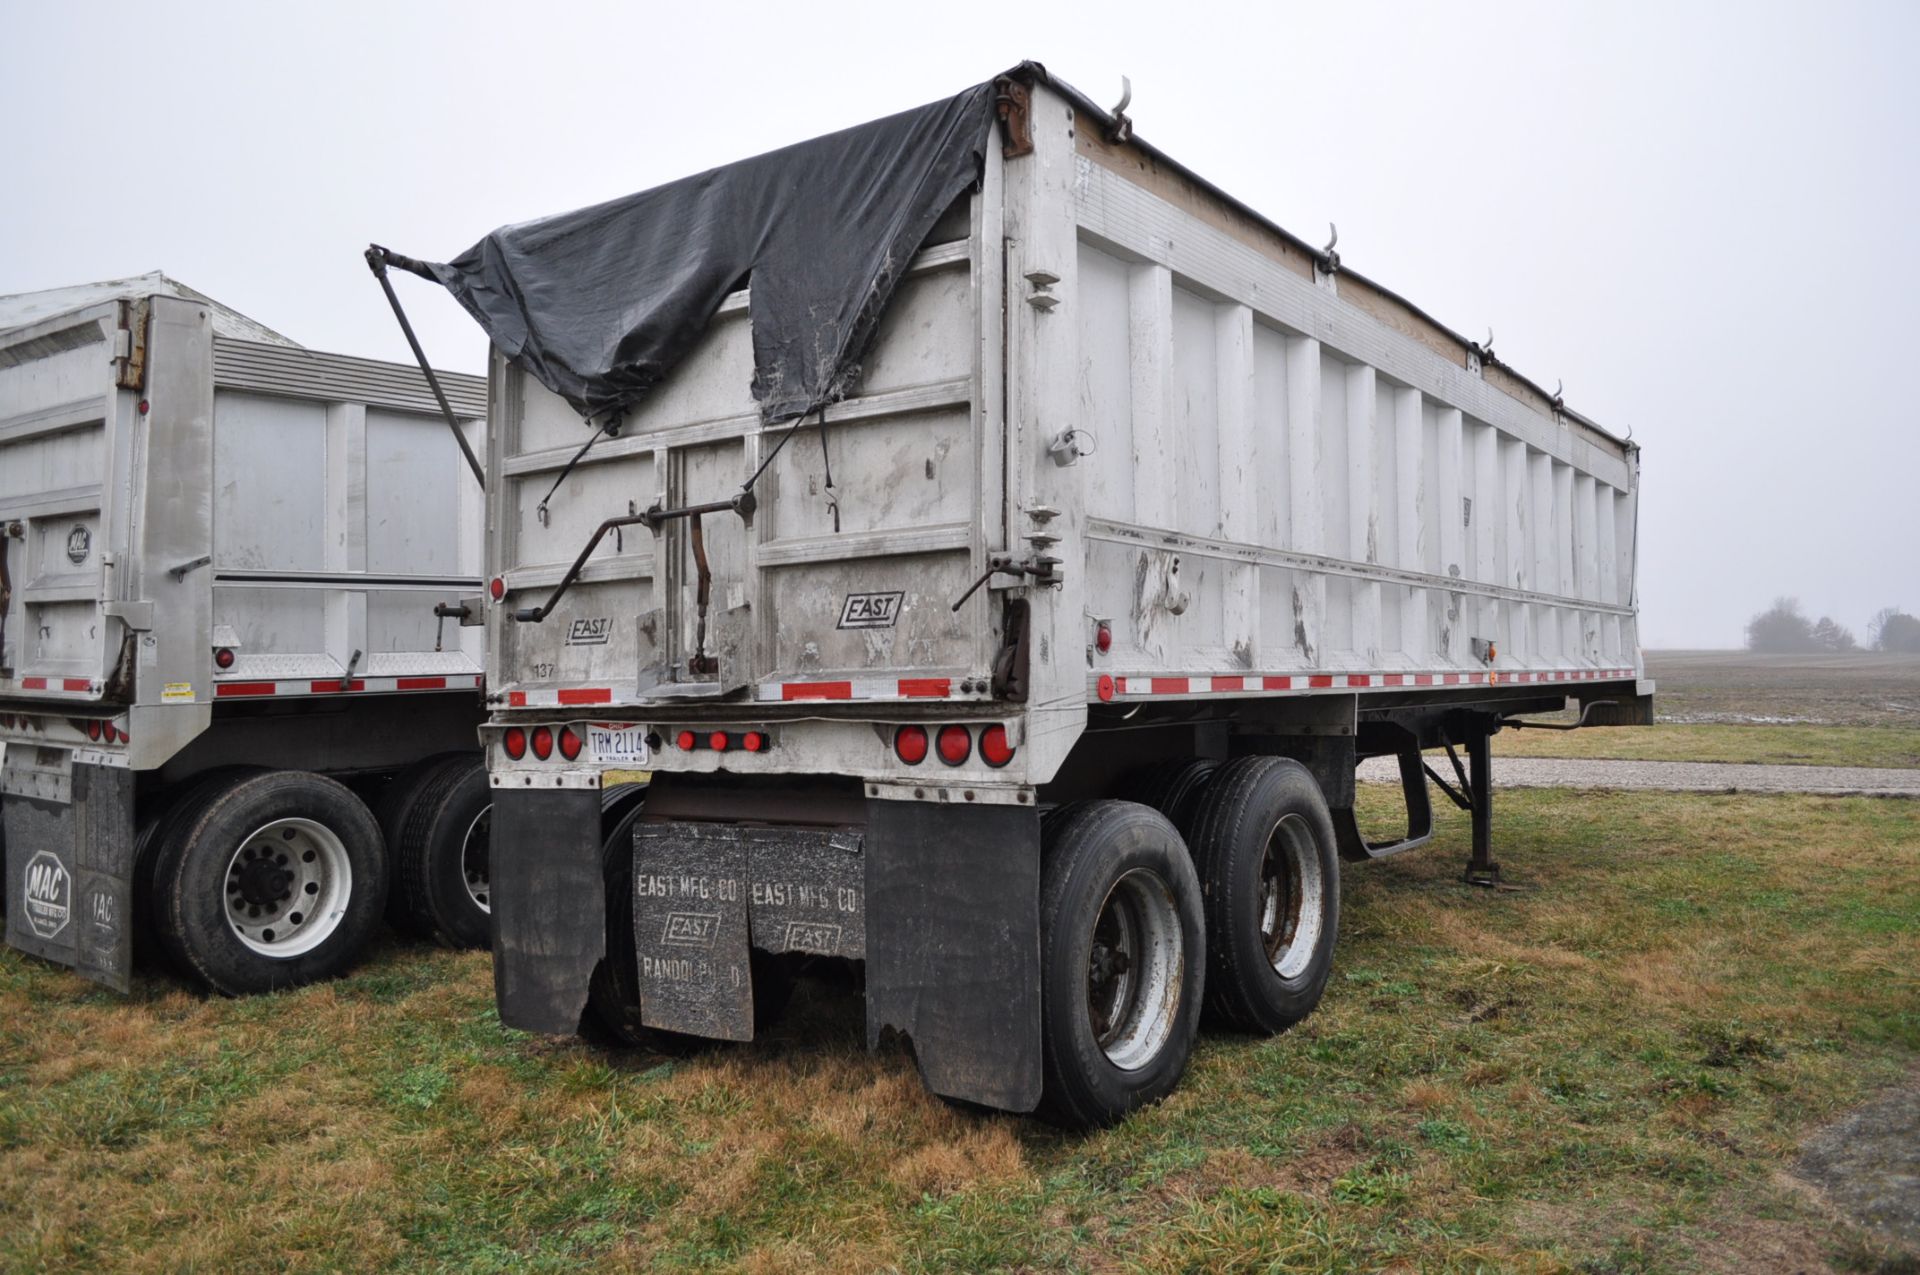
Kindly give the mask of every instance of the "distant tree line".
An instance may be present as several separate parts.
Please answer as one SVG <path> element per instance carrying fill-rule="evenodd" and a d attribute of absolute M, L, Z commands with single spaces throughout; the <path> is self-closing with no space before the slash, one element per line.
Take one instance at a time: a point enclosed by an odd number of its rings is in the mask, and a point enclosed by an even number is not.
<path fill-rule="evenodd" d="M 1852 632 L 1826 615 L 1810 621 L 1795 598 L 1782 597 L 1749 621 L 1746 630 L 1748 650 L 1767 653 L 1843 653 L 1860 649 Z M 1885 652 L 1920 653 L 1920 619 L 1891 606 L 1876 613 L 1868 627 L 1868 648 Z"/>

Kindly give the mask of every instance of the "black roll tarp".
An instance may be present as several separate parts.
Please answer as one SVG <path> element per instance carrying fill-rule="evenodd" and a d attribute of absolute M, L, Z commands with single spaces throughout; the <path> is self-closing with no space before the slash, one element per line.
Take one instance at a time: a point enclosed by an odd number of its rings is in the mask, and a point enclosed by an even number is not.
<path fill-rule="evenodd" d="M 991 81 L 947 99 L 588 208 L 494 231 L 453 261 L 429 266 L 507 356 L 589 418 L 629 406 L 660 382 L 694 346 L 727 294 L 749 283 L 755 369 L 753 392 L 767 423 L 788 419 L 842 396 L 907 264 L 943 213 L 979 179 L 994 117 Z"/>

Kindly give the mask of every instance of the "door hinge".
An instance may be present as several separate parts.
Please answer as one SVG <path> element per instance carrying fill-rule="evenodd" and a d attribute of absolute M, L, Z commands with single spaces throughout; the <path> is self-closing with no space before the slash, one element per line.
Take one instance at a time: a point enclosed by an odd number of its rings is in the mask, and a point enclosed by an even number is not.
<path fill-rule="evenodd" d="M 1003 138 L 1003 158 L 1012 159 L 1032 154 L 1034 149 L 1030 125 L 1030 111 L 1031 91 L 1028 85 L 1004 75 L 995 81 L 995 110 Z"/>

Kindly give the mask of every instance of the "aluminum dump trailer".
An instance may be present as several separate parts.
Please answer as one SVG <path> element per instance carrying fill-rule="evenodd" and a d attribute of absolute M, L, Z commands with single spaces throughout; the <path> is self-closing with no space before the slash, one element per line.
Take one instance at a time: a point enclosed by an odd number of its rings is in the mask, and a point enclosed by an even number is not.
<path fill-rule="evenodd" d="M 1335 257 L 1286 233 L 1132 135 L 1130 126 L 1029 63 L 990 84 L 976 179 L 919 243 L 830 402 L 768 410 L 791 332 L 760 312 L 760 289 L 797 286 L 761 260 L 655 388 L 582 421 L 597 382 L 536 339 L 574 320 L 564 303 L 503 336 L 478 271 L 543 262 L 563 223 L 509 229 L 447 266 L 407 265 L 452 287 L 493 332 L 487 757 L 495 793 L 495 962 L 505 1023 L 569 1033 L 587 1016 L 637 1043 L 676 1033 L 746 1040 L 799 959 L 861 962 L 870 1040 L 903 1033 L 934 1092 L 1084 1127 L 1169 1093 L 1184 1068 L 1202 1005 L 1243 1028 L 1277 1032 L 1311 1011 L 1326 983 L 1337 932 L 1340 867 L 1418 846 L 1433 828 L 1423 750 L 1448 747 L 1447 795 L 1474 812 L 1473 881 L 1492 881 L 1487 738 L 1514 716 L 1579 706 L 1586 724 L 1646 718 L 1634 591 L 1639 451 Z M 1354 817 L 1357 760 L 1400 758 L 1407 826 L 1368 836 Z M 858 129 L 745 164 L 789 163 L 793 182 L 847 150 Z M 679 200 L 673 187 L 577 215 L 603 227 Z M 709 269 L 712 239 L 688 236 L 686 278 Z M 649 768 L 650 790 L 613 789 L 609 774 Z M 697 178 L 710 209 L 734 169 Z"/>
<path fill-rule="evenodd" d="M 485 783 L 478 759 L 484 631 L 457 619 L 462 598 L 479 597 L 482 498 L 416 369 L 307 350 L 162 275 L 0 300 L 0 806 L 6 845 L 7 941 L 125 991 L 136 938 L 223 992 L 244 993 L 319 978 L 351 963 L 388 906 L 405 922 L 431 921 L 428 894 L 445 904 L 457 897 L 396 878 L 423 878 L 428 841 L 457 867 L 470 829 L 478 895 L 440 918 L 445 937 L 484 940 Z M 484 381 L 444 377 L 477 447 L 484 432 Z"/>

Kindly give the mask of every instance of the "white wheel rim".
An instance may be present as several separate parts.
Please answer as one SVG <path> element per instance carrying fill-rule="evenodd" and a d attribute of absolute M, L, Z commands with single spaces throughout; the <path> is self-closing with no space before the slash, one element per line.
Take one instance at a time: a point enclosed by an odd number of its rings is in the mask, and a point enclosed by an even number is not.
<path fill-rule="evenodd" d="M 1115 1068 L 1136 1071 L 1151 1062 L 1168 1042 L 1179 1007 L 1184 956 L 1184 935 L 1171 890 L 1161 876 L 1146 869 L 1132 869 L 1112 885 L 1097 914 L 1088 956 L 1087 1011 L 1095 1041 Z"/>
<path fill-rule="evenodd" d="M 1270 965 L 1281 978 L 1291 980 L 1301 975 L 1310 965 L 1322 932 L 1325 882 L 1311 827 L 1300 815 L 1286 815 L 1280 820 L 1268 838 L 1260 879 L 1261 901 L 1260 934 Z"/>
<path fill-rule="evenodd" d="M 461 866 L 462 882 L 468 896 L 483 913 L 490 913 L 490 825 L 491 809 L 490 804 L 474 818 L 463 838 Z"/>
<path fill-rule="evenodd" d="M 304 818 L 287 818 L 269 822 L 245 838 L 230 860 L 223 882 L 223 903 L 228 924 L 240 941 L 256 954 L 287 960 L 313 950 L 339 929 L 352 894 L 352 869 L 345 846 L 338 834 L 320 822 Z"/>

